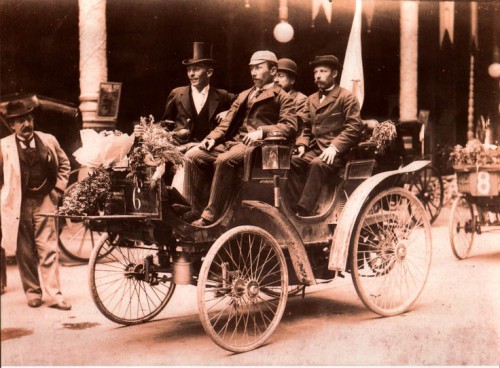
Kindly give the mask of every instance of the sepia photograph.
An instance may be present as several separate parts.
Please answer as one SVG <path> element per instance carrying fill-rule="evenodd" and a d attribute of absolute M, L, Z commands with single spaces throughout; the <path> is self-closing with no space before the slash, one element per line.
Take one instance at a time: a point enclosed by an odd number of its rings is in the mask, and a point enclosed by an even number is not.
<path fill-rule="evenodd" d="M 48 366 L 500 366 L 500 1 L 488 0 L 0 0 L 0 363 L 1 367 Z"/>

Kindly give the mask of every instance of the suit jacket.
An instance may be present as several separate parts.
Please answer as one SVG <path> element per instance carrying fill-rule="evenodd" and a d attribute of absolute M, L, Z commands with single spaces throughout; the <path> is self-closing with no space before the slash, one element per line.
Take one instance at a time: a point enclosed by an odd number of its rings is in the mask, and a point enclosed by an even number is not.
<path fill-rule="evenodd" d="M 250 92 L 254 90 L 254 87 L 241 92 L 233 103 L 228 113 L 223 121 L 206 137 L 214 139 L 217 143 L 233 139 L 237 134 L 246 117 L 248 127 L 254 130 L 260 128 L 263 132 L 263 137 L 273 131 L 280 130 L 287 139 L 294 139 L 297 131 L 297 119 L 295 105 L 292 98 L 280 87 L 275 85 L 263 91 L 257 98 L 248 112 L 248 116 L 246 116 L 247 110 L 247 102 Z"/>
<path fill-rule="evenodd" d="M 196 110 L 191 102 L 191 86 L 184 86 L 173 89 L 167 99 L 165 110 L 162 119 L 174 120 L 176 124 L 174 130 L 188 129 L 190 133 L 193 131 L 193 123 L 197 114 Z M 233 100 L 235 95 L 228 92 L 222 89 L 217 89 L 210 86 L 206 102 L 208 105 L 208 120 L 206 123 L 208 127 L 207 131 L 210 131 L 216 127 L 217 123 L 215 118 L 218 113 L 229 109 Z M 189 136 L 185 141 L 180 143 L 186 143 L 191 140 Z"/>
<path fill-rule="evenodd" d="M 0 140 L 0 205 L 2 236 L 2 247 L 11 252 L 16 249 L 19 226 L 19 222 L 23 190 L 22 185 L 26 185 L 25 180 L 22 180 L 22 176 L 20 160 L 15 135 L 12 134 Z M 70 171 L 70 162 L 54 136 L 37 131 L 35 131 L 37 145 L 40 141 L 42 144 L 39 148 L 42 155 L 47 161 L 49 165 L 56 174 L 54 187 L 64 192 L 67 185 Z"/>
<path fill-rule="evenodd" d="M 354 95 L 349 91 L 336 85 L 324 99 L 320 104 L 320 100 L 319 92 L 313 94 L 308 97 L 305 111 L 303 115 L 304 130 L 296 142 L 297 145 L 303 145 L 307 147 L 311 147 L 315 144 L 323 151 L 330 145 L 334 145 L 341 155 L 347 153 L 352 147 L 358 143 L 361 136 L 362 126 L 359 103 Z"/>

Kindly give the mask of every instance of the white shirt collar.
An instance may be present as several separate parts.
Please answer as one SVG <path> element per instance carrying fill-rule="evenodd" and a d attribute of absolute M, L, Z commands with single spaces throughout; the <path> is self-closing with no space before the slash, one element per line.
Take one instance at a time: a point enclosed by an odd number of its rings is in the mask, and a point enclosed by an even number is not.
<path fill-rule="evenodd" d="M 207 99 L 210 86 L 208 85 L 207 85 L 200 91 L 196 88 L 195 87 L 191 87 L 191 91 L 193 100 L 197 113 L 199 114 L 203 107 Z"/>

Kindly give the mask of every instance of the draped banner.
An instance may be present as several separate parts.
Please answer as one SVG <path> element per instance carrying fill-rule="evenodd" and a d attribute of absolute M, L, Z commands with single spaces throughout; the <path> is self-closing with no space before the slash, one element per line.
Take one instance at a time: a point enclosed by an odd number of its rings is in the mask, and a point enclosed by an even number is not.
<path fill-rule="evenodd" d="M 362 0 L 356 0 L 356 7 L 352 26 L 345 55 L 342 74 L 340 82 L 340 86 L 352 92 L 357 98 L 361 108 L 364 100 L 364 80 L 362 56 L 361 37 L 361 25 L 362 21 L 361 17 L 362 11 Z"/>
<path fill-rule="evenodd" d="M 453 1 L 443 1 L 439 3 L 439 10 L 440 42 L 440 46 L 442 46 L 444 39 L 446 34 L 448 34 L 451 44 L 453 44 L 454 34 L 454 17 L 455 5 Z"/>

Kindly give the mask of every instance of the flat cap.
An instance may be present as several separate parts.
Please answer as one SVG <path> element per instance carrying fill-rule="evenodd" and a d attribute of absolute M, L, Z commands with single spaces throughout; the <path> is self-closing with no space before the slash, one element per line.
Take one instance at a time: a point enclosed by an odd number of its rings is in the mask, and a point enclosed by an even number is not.
<path fill-rule="evenodd" d="M 260 51 L 256 51 L 251 57 L 249 65 L 255 65 L 260 64 L 267 61 L 273 62 L 277 64 L 278 60 L 276 56 L 273 52 L 266 50 L 262 50 Z"/>

